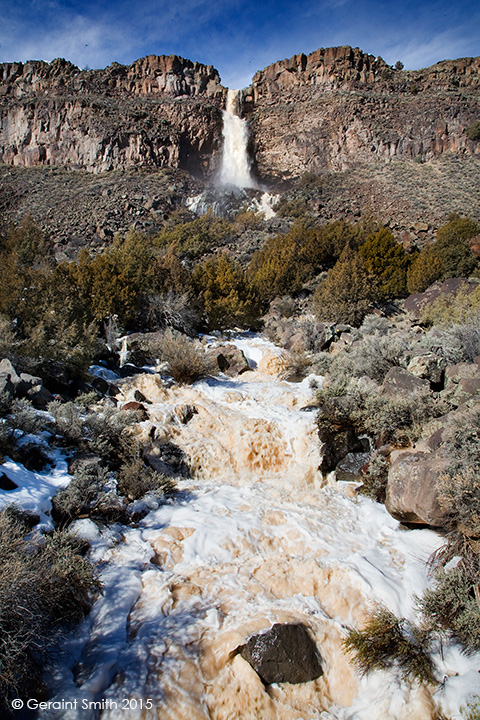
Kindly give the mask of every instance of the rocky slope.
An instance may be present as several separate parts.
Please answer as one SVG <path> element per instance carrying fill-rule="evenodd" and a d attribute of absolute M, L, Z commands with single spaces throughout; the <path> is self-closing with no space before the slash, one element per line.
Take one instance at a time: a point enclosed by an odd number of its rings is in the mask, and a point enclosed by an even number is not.
<path fill-rule="evenodd" d="M 185 168 L 197 172 L 207 170 L 219 143 L 224 90 L 216 69 L 173 56 L 147 56 L 128 67 L 115 63 L 103 70 L 81 70 L 65 60 L 55 60 L 50 64 L 40 61 L 0 64 L 0 162 L 13 165 L 64 165 L 99 172 L 134 165 L 160 167 Z"/>
<path fill-rule="evenodd" d="M 474 121 L 480 119 L 480 58 L 469 58 L 453 61 L 445 61 L 424 70 L 414 71 L 394 70 L 382 60 L 347 46 L 319 50 L 307 56 L 301 54 L 274 64 L 257 73 L 245 94 L 245 109 L 251 123 L 253 152 L 260 177 L 281 178 L 295 177 L 304 172 L 321 173 L 346 170 L 358 164 L 399 159 L 426 161 L 443 154 L 479 155 L 480 144 L 466 136 L 465 129 Z"/>

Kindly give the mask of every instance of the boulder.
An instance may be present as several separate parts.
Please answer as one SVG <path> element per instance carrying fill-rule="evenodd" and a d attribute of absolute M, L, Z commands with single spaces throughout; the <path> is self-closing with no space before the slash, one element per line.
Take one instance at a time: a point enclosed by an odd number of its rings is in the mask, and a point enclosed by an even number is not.
<path fill-rule="evenodd" d="M 408 313 L 416 320 L 420 319 L 422 313 L 431 303 L 440 298 L 445 299 L 453 298 L 460 290 L 467 294 L 478 288 L 478 283 L 473 280 L 468 280 L 465 278 L 449 278 L 443 282 L 435 282 L 424 292 L 410 295 L 404 302 L 404 310 Z"/>
<path fill-rule="evenodd" d="M 20 379 L 11 361 L 5 358 L 0 361 L 0 393 L 5 393 L 12 396 L 15 394 L 15 387 Z"/>
<path fill-rule="evenodd" d="M 0 473 L 0 490 L 5 491 L 10 491 L 18 488 L 18 487 L 6 474 L 2 473 Z"/>
<path fill-rule="evenodd" d="M 305 626 L 299 622 L 298 624 L 274 624 L 272 628 L 263 633 L 250 637 L 246 644 L 238 648 L 241 655 L 254 669 L 265 684 L 280 683 L 300 683 L 312 681 L 321 676 L 323 672 L 319 653 Z"/>
<path fill-rule="evenodd" d="M 86 452 L 80 452 L 75 455 L 69 460 L 68 467 L 68 471 L 70 475 L 75 475 L 84 471 L 89 471 L 93 473 L 98 473 L 98 472 L 102 466 L 102 459 L 98 456 L 94 454 Z"/>
<path fill-rule="evenodd" d="M 420 378 L 400 367 L 397 366 L 390 369 L 384 378 L 383 385 L 384 392 L 390 394 L 399 391 L 410 394 L 420 393 L 423 394 L 430 392 L 430 384 L 428 380 Z"/>
<path fill-rule="evenodd" d="M 139 417 L 142 421 L 148 419 L 148 413 L 143 404 L 139 402 L 135 401 L 131 401 L 122 405 L 121 409 L 126 411 L 137 412 Z"/>
<path fill-rule="evenodd" d="M 144 459 L 147 464 L 159 473 L 169 477 L 188 477 L 190 474 L 187 457 L 181 448 L 170 442 L 165 442 L 155 447 L 153 452 L 144 454 Z"/>
<path fill-rule="evenodd" d="M 446 519 L 446 512 L 441 506 L 438 499 L 438 481 L 445 473 L 450 461 L 446 458 L 439 457 L 433 453 L 413 452 L 401 452 L 390 466 L 387 485 L 385 507 L 393 517 L 401 522 L 438 527 L 442 527 Z"/>
<path fill-rule="evenodd" d="M 348 398 L 342 397 L 337 397 L 330 399 L 319 408 L 320 412 L 317 420 L 318 436 L 322 446 L 322 457 L 320 468 L 323 475 L 335 469 L 340 460 L 350 453 L 354 453 L 368 451 L 368 441 L 358 438 L 356 429 L 351 417 L 353 410 Z"/>
<path fill-rule="evenodd" d="M 19 398 L 25 398 L 31 401 L 35 408 L 44 410 L 53 399 L 53 395 L 43 386 L 43 382 L 41 378 L 25 373 L 18 374 L 9 359 L 3 359 L 0 363 L 0 392 L 4 392 Z"/>
<path fill-rule="evenodd" d="M 444 376 L 444 372 L 446 364 L 445 361 L 433 353 L 426 353 L 421 355 L 412 357 L 407 367 L 407 371 L 418 378 L 427 380 L 432 384 L 438 386 L 440 390 L 442 388 Z"/>
<path fill-rule="evenodd" d="M 248 361 L 243 352 L 238 348 L 233 345 L 224 345 L 212 349 L 208 352 L 208 356 L 215 360 L 220 371 L 230 377 L 234 377 L 249 370 L 249 366 Z"/>
<path fill-rule="evenodd" d="M 458 406 L 472 398 L 480 394 L 480 366 L 476 363 L 460 363 L 447 367 L 445 373 L 445 389 L 443 395 L 453 405 Z"/>
<path fill-rule="evenodd" d="M 19 382 L 16 387 L 16 393 L 18 397 L 23 397 L 31 401 L 34 407 L 38 409 L 45 410 L 50 402 L 54 399 L 52 394 L 48 389 L 44 387 L 42 379 L 25 373 L 21 373 Z"/>

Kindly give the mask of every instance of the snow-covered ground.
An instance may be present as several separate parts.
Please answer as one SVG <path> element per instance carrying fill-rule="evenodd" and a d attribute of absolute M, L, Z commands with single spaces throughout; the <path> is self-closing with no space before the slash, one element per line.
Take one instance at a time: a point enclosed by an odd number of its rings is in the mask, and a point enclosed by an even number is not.
<path fill-rule="evenodd" d="M 428 583 L 426 560 L 442 541 L 432 530 L 403 530 L 381 505 L 355 495 L 347 484 L 323 483 L 318 472 L 320 454 L 313 413 L 305 411 L 321 378 L 312 377 L 298 384 L 278 380 L 283 354 L 263 339 L 245 335 L 232 340 L 246 353 L 252 370 L 234 379 L 222 377 L 203 380 L 190 387 L 164 387 L 152 374 L 123 381 L 124 399 L 130 399 L 137 388 L 152 402 L 142 433 L 148 438 L 153 423 L 157 437 L 171 440 L 185 451 L 195 472 L 195 480 L 180 481 L 178 496 L 152 512 L 136 527 L 115 526 L 101 531 L 90 519 L 75 522 L 75 531 L 92 542 L 91 558 L 101 567 L 104 592 L 78 631 L 65 643 L 60 660 L 49 681 L 59 708 L 39 713 L 42 720 L 141 718 L 239 720 L 334 718 L 341 720 L 429 720 L 438 708 L 454 720 L 469 694 L 480 693 L 480 656 L 466 658 L 455 644 L 446 645 L 436 658 L 439 686 L 427 688 L 401 681 L 395 671 L 376 672 L 361 679 L 341 647 L 348 627 L 359 626 L 373 604 L 382 603 L 399 616 L 415 618 L 415 601 Z M 323 658 L 324 676 L 310 683 L 273 685 L 266 689 L 250 666 L 233 651 L 253 633 L 269 627 L 273 622 L 302 622 L 309 628 Z M 22 484 L 22 501 L 48 512 L 48 496 L 68 479 L 61 464 L 51 475 L 32 473 Z M 187 424 L 176 419 L 181 405 L 195 406 L 197 412 Z M 16 483 L 23 473 L 10 462 L 5 470 Z"/>

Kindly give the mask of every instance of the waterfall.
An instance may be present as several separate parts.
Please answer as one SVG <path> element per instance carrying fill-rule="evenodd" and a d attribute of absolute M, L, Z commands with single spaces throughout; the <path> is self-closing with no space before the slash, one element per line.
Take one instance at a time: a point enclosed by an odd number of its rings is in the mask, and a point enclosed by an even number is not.
<path fill-rule="evenodd" d="M 251 174 L 247 149 L 248 141 L 248 122 L 239 116 L 239 109 L 240 91 L 229 89 L 228 91 L 226 108 L 223 112 L 223 154 L 220 175 L 220 183 L 224 185 L 229 184 L 241 188 L 257 188 L 256 183 Z"/>

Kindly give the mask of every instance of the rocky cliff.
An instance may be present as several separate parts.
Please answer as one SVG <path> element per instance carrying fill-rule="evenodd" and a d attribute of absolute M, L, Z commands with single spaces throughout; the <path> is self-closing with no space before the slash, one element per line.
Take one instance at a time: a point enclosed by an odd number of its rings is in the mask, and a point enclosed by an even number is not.
<path fill-rule="evenodd" d="M 474 155 L 480 153 L 480 142 L 468 138 L 464 130 L 480 116 L 480 57 L 443 62 L 421 71 L 395 70 L 382 60 L 347 46 L 317 50 L 309 55 L 302 54 L 275 63 L 257 73 L 245 94 L 244 112 L 250 119 L 253 153 L 258 175 L 264 179 L 286 179 L 308 172 L 321 173 L 346 170 L 355 165 L 400 158 L 424 162 L 445 153 Z M 221 144 L 221 112 L 226 94 L 216 69 L 175 56 L 148 56 L 127 67 L 115 63 L 103 70 L 82 70 L 66 61 L 14 63 L 0 65 L 0 162 L 13 165 L 64 165 L 102 171 L 133 165 L 181 168 L 212 173 Z"/>
<path fill-rule="evenodd" d="M 262 185 L 290 189 L 292 203 L 321 219 L 353 218 L 370 211 L 390 226 L 404 242 L 425 241 L 453 210 L 480 219 L 480 83 L 480 57 L 446 61 L 420 71 L 395 70 L 379 58 L 350 47 L 336 47 L 279 61 L 257 73 L 243 95 L 243 114 L 249 119 L 253 164 Z M 65 60 L 0 64 L 0 212 L 6 220 L 17 220 L 29 211 L 42 226 L 48 224 L 63 237 L 91 237 L 106 232 L 110 235 L 134 225 L 146 230 L 154 229 L 191 194 L 201 193 L 201 180 L 213 178 L 220 159 L 222 116 L 226 93 L 216 69 L 174 56 L 149 56 L 126 66 L 115 63 L 103 70 L 81 70 Z M 96 196 L 94 219 L 91 210 L 92 196 Z M 195 181 L 181 173 L 186 170 L 195 175 Z M 91 172 L 66 173 L 68 168 Z"/>
<path fill-rule="evenodd" d="M 224 93 L 217 70 L 176 56 L 147 56 L 128 67 L 115 63 L 103 70 L 81 70 L 65 60 L 55 60 L 50 64 L 40 61 L 0 64 L 0 162 L 13 165 L 63 165 L 83 168 L 97 172 L 133 165 L 181 168 L 207 172 L 221 137 L 221 111 Z"/>
<path fill-rule="evenodd" d="M 424 162 L 445 153 L 475 155 L 480 153 L 480 143 L 467 137 L 464 130 L 474 121 L 480 119 L 480 58 L 469 58 L 453 61 L 444 61 L 424 70 L 414 71 L 395 70 L 382 60 L 347 46 L 319 50 L 307 56 L 302 54 L 273 64 L 254 76 L 252 84 L 245 92 L 245 112 L 251 121 L 252 147 L 259 176 L 272 179 L 294 177 L 306 172 L 321 173 L 346 170 L 357 164 L 402 159 Z"/>

